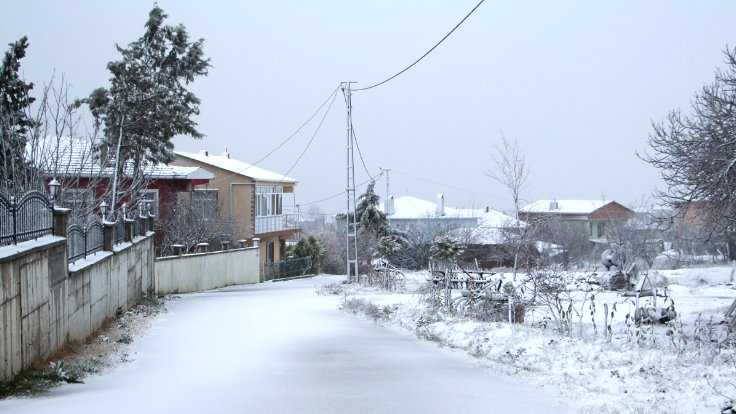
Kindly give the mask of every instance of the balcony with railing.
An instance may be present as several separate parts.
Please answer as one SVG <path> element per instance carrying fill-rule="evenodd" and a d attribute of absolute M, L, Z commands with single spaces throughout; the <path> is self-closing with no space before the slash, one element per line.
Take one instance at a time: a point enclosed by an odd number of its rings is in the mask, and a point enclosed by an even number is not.
<path fill-rule="evenodd" d="M 282 214 L 284 215 L 265 216 L 255 217 L 255 234 L 260 234 L 292 230 L 300 230 L 299 217 L 297 214 Z"/>

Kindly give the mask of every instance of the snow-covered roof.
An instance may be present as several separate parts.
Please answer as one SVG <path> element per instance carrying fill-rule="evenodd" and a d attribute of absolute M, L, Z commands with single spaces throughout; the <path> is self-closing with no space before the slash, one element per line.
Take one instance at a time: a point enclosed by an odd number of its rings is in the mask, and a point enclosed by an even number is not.
<path fill-rule="evenodd" d="M 71 176 L 92 177 L 100 176 L 105 177 L 112 177 L 114 173 L 114 165 L 101 165 L 99 157 L 92 148 L 91 142 L 87 139 L 76 137 L 47 137 L 36 142 L 36 145 L 28 145 L 27 150 L 30 159 L 44 172 L 59 177 Z M 199 180 L 210 180 L 215 177 L 211 172 L 199 167 L 185 167 L 160 164 L 146 164 L 143 170 L 144 175 L 153 179 L 176 179 Z M 132 170 L 132 166 L 128 165 L 127 169 Z"/>
<path fill-rule="evenodd" d="M 393 208 L 394 213 L 389 216 L 392 219 L 407 219 L 430 218 L 440 217 L 437 213 L 437 204 L 411 196 L 408 195 L 394 198 L 393 203 L 394 203 Z M 456 211 L 451 208 L 445 207 L 445 216 L 456 217 Z M 385 212 L 384 204 L 382 202 L 379 206 L 380 210 Z"/>
<path fill-rule="evenodd" d="M 614 201 L 592 200 L 539 200 L 520 209 L 521 212 L 532 213 L 545 213 L 568 214 L 589 214 L 598 209 L 613 202 Z"/>
<path fill-rule="evenodd" d="M 444 207 L 444 215 L 440 216 L 437 213 L 437 204 L 433 202 L 420 199 L 412 196 L 408 195 L 394 198 L 393 214 L 388 217 L 391 219 L 417 219 L 436 218 L 440 217 L 450 219 L 459 218 L 476 219 L 479 226 L 492 228 L 511 227 L 515 227 L 523 224 L 512 217 L 497 211 L 490 209 L 468 209 Z M 382 202 L 379 206 L 380 211 L 385 211 L 384 204 Z"/>
<path fill-rule="evenodd" d="M 225 170 L 233 173 L 251 178 L 256 181 L 262 181 L 282 183 L 290 183 L 294 184 L 298 181 L 282 174 L 270 171 L 229 157 L 229 154 L 223 155 L 210 155 L 206 152 L 200 153 L 174 152 L 179 156 L 187 158 Z"/>

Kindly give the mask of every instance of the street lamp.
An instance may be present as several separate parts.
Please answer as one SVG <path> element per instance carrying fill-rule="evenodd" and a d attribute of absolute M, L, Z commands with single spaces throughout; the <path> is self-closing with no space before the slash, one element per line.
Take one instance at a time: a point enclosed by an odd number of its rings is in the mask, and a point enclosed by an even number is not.
<path fill-rule="evenodd" d="M 61 185 L 61 183 L 55 178 L 53 178 L 49 184 L 49 190 L 53 205 L 54 207 L 55 205 L 55 201 L 60 189 Z"/>
<path fill-rule="evenodd" d="M 106 211 L 107 213 L 108 204 L 103 200 L 99 206 L 101 211 L 103 220 L 107 219 L 106 218 Z"/>

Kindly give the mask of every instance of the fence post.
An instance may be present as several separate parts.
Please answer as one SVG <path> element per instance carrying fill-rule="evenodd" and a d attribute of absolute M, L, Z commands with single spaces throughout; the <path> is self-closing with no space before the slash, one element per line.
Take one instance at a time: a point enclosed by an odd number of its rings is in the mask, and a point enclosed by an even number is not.
<path fill-rule="evenodd" d="M 179 256 L 183 253 L 182 252 L 184 246 L 180 244 L 173 244 L 172 247 L 174 251 L 174 255 Z"/>
<path fill-rule="evenodd" d="M 226 240 L 224 240 L 220 242 L 221 246 L 221 250 L 224 251 L 228 250 L 229 248 L 229 244 L 230 242 Z"/>
<path fill-rule="evenodd" d="M 53 212 L 53 233 L 54 235 L 66 238 L 68 235 L 68 216 L 70 210 L 66 208 L 54 207 Z"/>
<path fill-rule="evenodd" d="M 114 230 L 116 225 L 117 224 L 113 222 L 103 221 L 103 250 L 112 252 L 114 244 Z"/>
<path fill-rule="evenodd" d="M 197 245 L 197 252 L 202 253 L 206 253 L 208 249 L 209 243 L 200 243 L 198 244 Z"/>
<path fill-rule="evenodd" d="M 241 248 L 241 249 L 246 247 L 246 240 L 242 239 L 240 239 L 239 241 L 238 239 L 239 248 Z"/>
<path fill-rule="evenodd" d="M 148 216 L 148 230 L 153 232 L 154 230 L 154 222 L 155 216 L 151 213 L 149 213 Z"/>
<path fill-rule="evenodd" d="M 139 235 L 145 237 L 147 233 L 147 227 L 148 221 L 144 215 L 139 215 L 139 222 L 140 224 Z"/>
<path fill-rule="evenodd" d="M 253 247 L 257 247 L 256 248 L 260 246 L 260 238 L 254 238 L 252 239 Z"/>
<path fill-rule="evenodd" d="M 132 242 L 135 235 L 134 234 L 134 224 L 135 220 L 126 218 L 124 221 L 125 225 L 125 241 L 128 242 Z"/>
<path fill-rule="evenodd" d="M 608 338 L 608 304 L 606 303 L 604 303 L 604 337 Z"/>

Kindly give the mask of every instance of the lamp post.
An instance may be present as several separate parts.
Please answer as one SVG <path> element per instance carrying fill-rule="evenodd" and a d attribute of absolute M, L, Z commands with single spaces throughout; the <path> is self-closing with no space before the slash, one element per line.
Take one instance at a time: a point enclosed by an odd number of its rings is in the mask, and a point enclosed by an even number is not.
<path fill-rule="evenodd" d="M 61 185 L 59 181 L 55 178 L 53 178 L 49 184 L 49 190 L 52 201 L 52 207 L 55 207 L 55 201 L 60 189 Z"/>
<path fill-rule="evenodd" d="M 99 206 L 102 214 L 103 221 L 106 220 L 106 214 L 108 206 L 108 204 L 103 200 Z"/>

